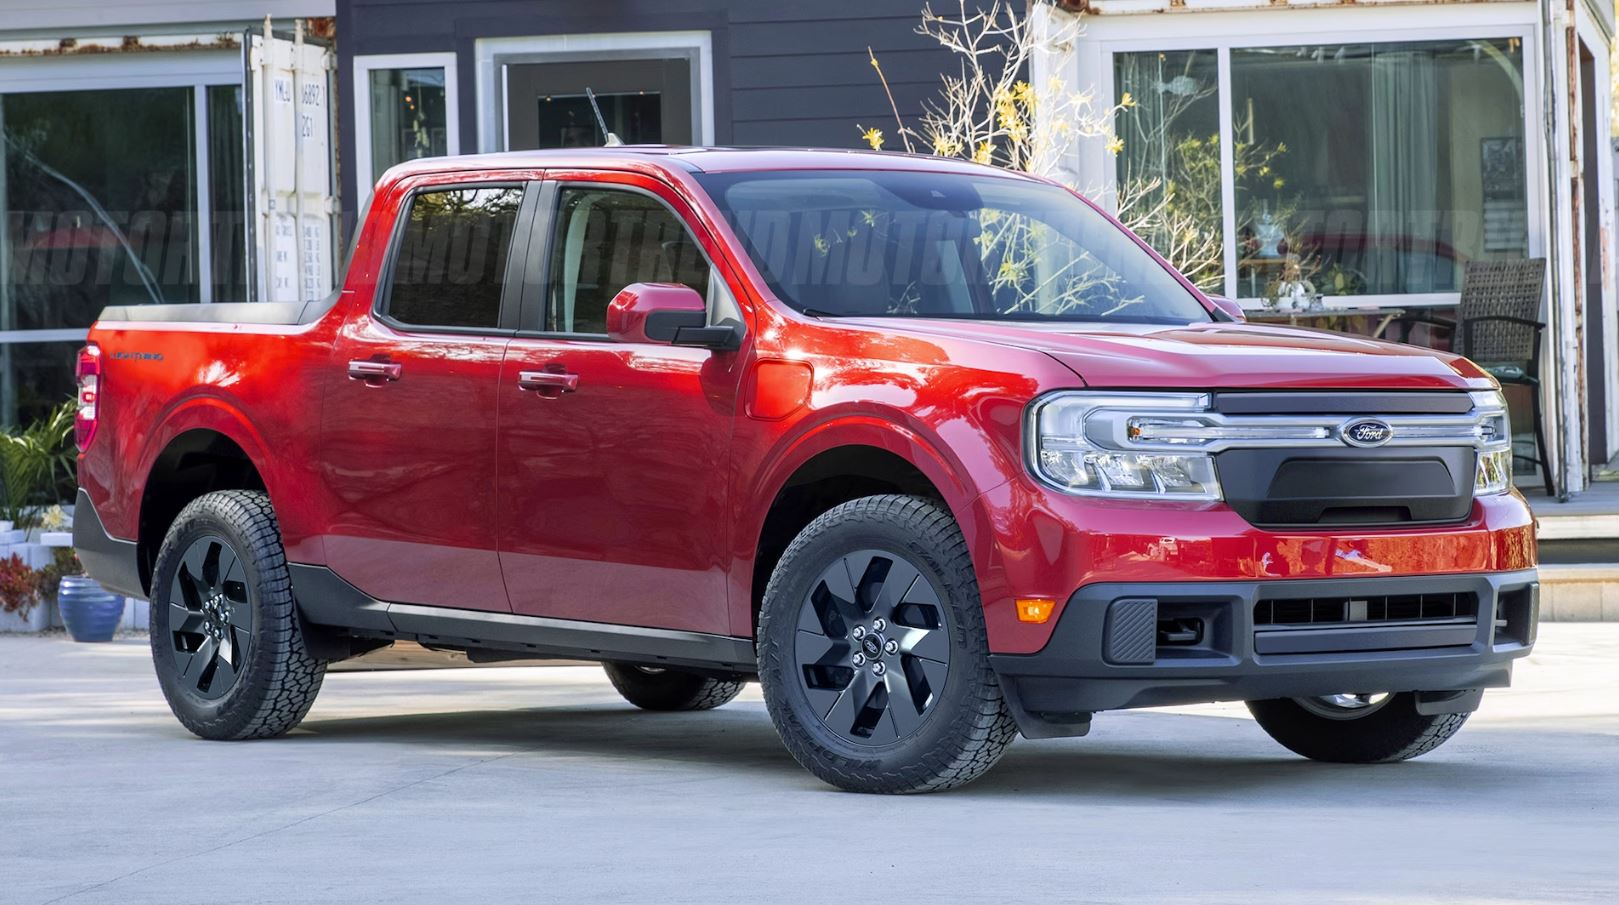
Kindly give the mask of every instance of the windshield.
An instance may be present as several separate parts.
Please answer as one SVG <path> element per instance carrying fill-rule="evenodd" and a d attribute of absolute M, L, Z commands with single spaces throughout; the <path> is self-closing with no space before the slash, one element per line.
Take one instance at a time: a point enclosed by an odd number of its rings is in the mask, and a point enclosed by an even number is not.
<path fill-rule="evenodd" d="M 1021 179 L 893 171 L 816 171 L 812 172 L 706 174 L 698 177 L 741 239 L 775 295 L 793 308 L 817 316 L 916 317 L 994 320 L 1166 323 L 1206 322 L 1214 319 L 1189 290 L 1120 228 L 1063 188 Z"/>

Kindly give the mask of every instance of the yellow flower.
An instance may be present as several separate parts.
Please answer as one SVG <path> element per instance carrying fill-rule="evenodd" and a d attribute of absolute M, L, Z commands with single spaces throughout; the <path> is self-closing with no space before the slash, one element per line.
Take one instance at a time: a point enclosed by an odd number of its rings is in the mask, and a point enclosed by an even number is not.
<path fill-rule="evenodd" d="M 1278 190 L 1279 190 L 1285 187 L 1286 183 L 1285 178 L 1277 177 L 1273 183 L 1273 187 Z"/>
<path fill-rule="evenodd" d="M 875 227 L 876 223 L 876 214 L 875 210 L 861 210 L 860 215 L 863 223 L 867 226 Z"/>
<path fill-rule="evenodd" d="M 953 157 L 960 155 L 961 145 L 959 141 L 943 135 L 936 135 L 933 140 L 933 149 L 936 156 Z"/>
<path fill-rule="evenodd" d="M 991 162 L 994 148 L 992 142 L 988 141 L 984 141 L 978 145 L 973 154 L 972 160 L 976 163 L 983 164 L 987 164 Z"/>
<path fill-rule="evenodd" d="M 866 128 L 862 133 L 862 137 L 870 146 L 874 150 L 881 150 L 884 142 L 884 136 L 882 130 L 875 128 Z"/>
<path fill-rule="evenodd" d="M 1115 136 L 1108 141 L 1107 148 L 1108 153 L 1115 155 L 1119 154 L 1124 150 L 1125 144 L 1121 138 Z"/>
<path fill-rule="evenodd" d="M 1119 102 L 1119 106 L 1127 109 L 1136 106 L 1136 102 L 1133 95 L 1127 91 L 1122 94 Z"/>
<path fill-rule="evenodd" d="M 1279 143 L 1276 147 L 1276 153 L 1281 154 L 1287 153 L 1288 149 L 1286 143 Z"/>
<path fill-rule="evenodd" d="M 1267 165 L 1262 165 L 1257 172 L 1261 176 L 1268 176 L 1271 172 L 1271 168 Z"/>
<path fill-rule="evenodd" d="M 814 239 L 814 246 L 817 252 L 824 256 L 829 253 L 830 243 L 824 236 L 818 235 Z"/>

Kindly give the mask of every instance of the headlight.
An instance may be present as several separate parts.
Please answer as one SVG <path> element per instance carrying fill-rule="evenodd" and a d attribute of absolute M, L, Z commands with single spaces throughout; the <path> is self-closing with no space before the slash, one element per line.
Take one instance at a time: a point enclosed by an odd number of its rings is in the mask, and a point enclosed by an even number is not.
<path fill-rule="evenodd" d="M 1499 391 L 1482 391 L 1470 394 L 1474 405 L 1474 412 L 1478 419 L 1478 452 L 1474 496 L 1505 493 L 1511 488 L 1513 455 L 1510 422 L 1504 397 Z"/>
<path fill-rule="evenodd" d="M 1036 404 L 1030 415 L 1031 468 L 1039 478 L 1068 493 L 1127 499 L 1220 500 L 1221 492 L 1211 455 L 1195 451 L 1200 441 L 1195 436 L 1181 437 L 1182 430 L 1195 434 L 1199 421 L 1194 418 L 1175 418 L 1176 413 L 1206 412 L 1210 397 L 1199 394 L 1058 394 Z M 1132 451 L 1132 439 L 1144 439 L 1143 430 L 1150 434 L 1154 451 Z M 1187 452 L 1163 450 L 1163 446 L 1190 446 Z"/>

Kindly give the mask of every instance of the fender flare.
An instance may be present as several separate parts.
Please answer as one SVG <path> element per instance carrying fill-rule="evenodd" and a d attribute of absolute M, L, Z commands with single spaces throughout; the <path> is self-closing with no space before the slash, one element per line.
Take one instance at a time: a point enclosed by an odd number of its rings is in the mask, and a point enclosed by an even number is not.
<path fill-rule="evenodd" d="M 980 548 L 990 529 L 989 514 L 983 504 L 984 493 L 1005 482 L 1000 480 L 990 487 L 979 487 L 973 480 L 967 467 L 949 452 L 949 447 L 912 425 L 868 411 L 830 416 L 785 437 L 764 458 L 771 465 L 741 492 L 741 498 L 764 501 L 748 513 L 748 520 L 736 536 L 737 560 L 748 565 L 734 580 L 733 587 L 742 596 L 731 605 L 733 630 L 752 634 L 751 582 L 759 542 L 771 509 L 791 477 L 818 455 L 838 448 L 869 447 L 889 452 L 915 467 L 936 488 L 964 535 L 981 587 L 990 564 Z"/>

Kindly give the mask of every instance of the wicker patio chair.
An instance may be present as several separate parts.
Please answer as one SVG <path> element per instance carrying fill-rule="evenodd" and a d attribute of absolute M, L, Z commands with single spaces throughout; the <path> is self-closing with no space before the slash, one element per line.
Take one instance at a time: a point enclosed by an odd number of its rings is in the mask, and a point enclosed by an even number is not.
<path fill-rule="evenodd" d="M 1468 357 L 1504 385 L 1520 385 L 1530 388 L 1532 418 L 1538 457 L 1515 455 L 1540 467 L 1548 495 L 1556 496 L 1545 434 L 1540 388 L 1541 338 L 1545 325 L 1539 318 L 1546 276 L 1546 259 L 1538 258 L 1512 261 L 1467 263 L 1458 309 L 1458 321 L 1453 323 L 1436 318 L 1419 316 L 1408 319 L 1408 324 L 1417 322 L 1452 329 L 1454 350 Z"/>

